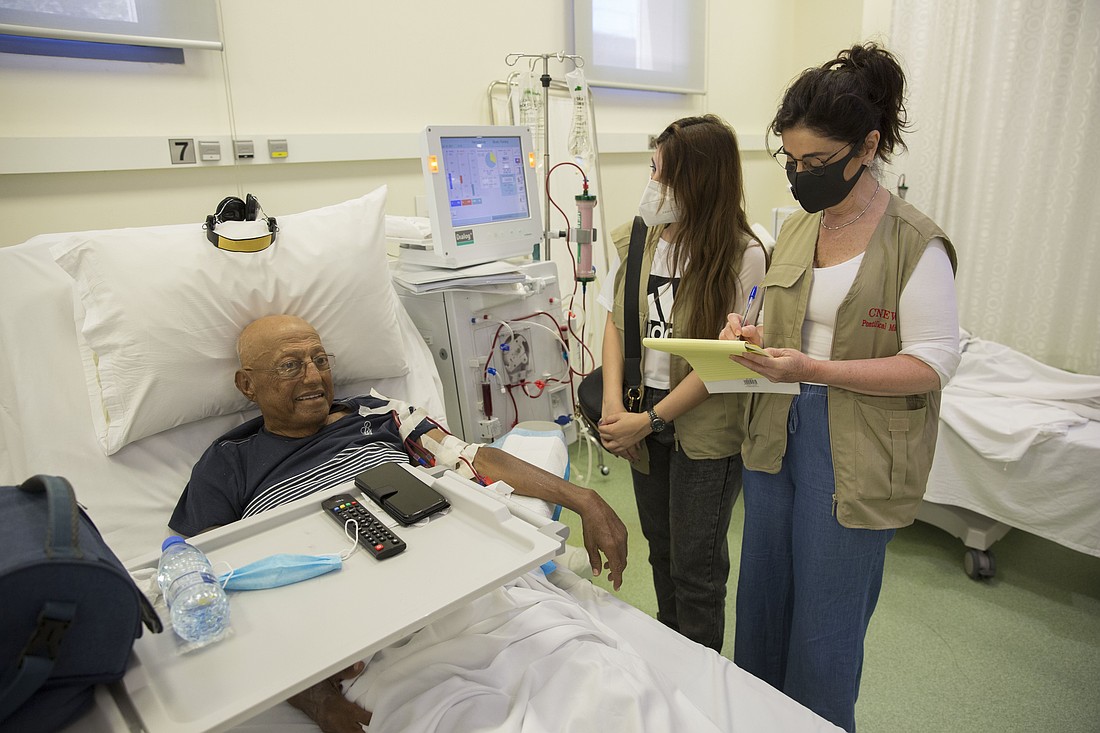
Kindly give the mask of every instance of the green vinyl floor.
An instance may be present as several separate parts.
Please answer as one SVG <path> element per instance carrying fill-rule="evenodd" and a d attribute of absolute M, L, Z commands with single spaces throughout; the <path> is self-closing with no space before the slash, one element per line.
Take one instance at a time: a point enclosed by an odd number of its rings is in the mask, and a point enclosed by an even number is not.
<path fill-rule="evenodd" d="M 888 547 L 883 590 L 868 632 L 860 698 L 857 705 L 857 728 L 861 733 L 906 732 L 992 733 L 1021 732 L 1100 733 L 1100 560 L 1014 528 L 991 548 L 996 560 L 996 577 L 979 582 L 970 579 L 963 571 L 964 547 L 960 540 L 931 525 L 919 522 L 898 532 Z M 656 609 L 645 541 L 639 528 L 628 463 L 608 457 L 609 475 L 602 476 L 593 457 L 590 471 L 586 444 L 581 441 L 571 447 L 571 480 L 596 490 L 616 509 L 629 529 L 629 562 L 619 597 L 652 616 Z M 729 539 L 731 563 L 724 656 L 733 656 L 734 602 L 744 505 L 737 499 Z M 571 526 L 570 544 L 582 546 L 579 517 L 564 511 L 562 520 Z M 610 585 L 602 578 L 596 583 L 610 590 Z"/>

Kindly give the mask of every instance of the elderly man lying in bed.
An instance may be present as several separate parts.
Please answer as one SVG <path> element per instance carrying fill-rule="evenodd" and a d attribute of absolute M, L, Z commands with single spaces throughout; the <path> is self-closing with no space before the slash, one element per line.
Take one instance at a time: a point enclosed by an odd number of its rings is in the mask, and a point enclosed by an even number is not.
<path fill-rule="evenodd" d="M 400 417 L 385 408 L 387 403 L 369 396 L 334 401 L 331 355 L 326 354 L 320 336 L 308 322 L 294 316 L 278 315 L 258 319 L 243 330 L 237 343 L 241 367 L 235 374 L 237 388 L 260 408 L 261 416 L 240 426 L 217 439 L 199 460 L 168 524 L 176 532 L 188 536 L 250 516 L 347 480 L 358 472 L 384 462 L 410 462 L 410 451 L 423 454 L 426 445 L 441 444 L 446 435 L 429 420 L 422 421 L 402 439 Z M 595 576 L 605 569 L 616 590 L 620 586 L 626 562 L 626 528 L 610 506 L 593 491 L 578 487 L 495 448 L 481 447 L 474 455 L 471 468 L 477 474 L 506 482 L 519 494 L 536 497 L 575 511 L 581 517 L 584 543 Z M 292 698 L 291 703 L 307 712 L 325 730 L 359 730 L 357 723 L 369 721 L 369 714 L 343 698 L 338 687 L 340 674 Z"/>

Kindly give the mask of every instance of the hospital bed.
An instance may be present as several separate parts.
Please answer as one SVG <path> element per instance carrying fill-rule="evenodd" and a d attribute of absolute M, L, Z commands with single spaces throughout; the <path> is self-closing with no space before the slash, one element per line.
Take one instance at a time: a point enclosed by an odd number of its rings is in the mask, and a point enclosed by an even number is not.
<path fill-rule="evenodd" d="M 963 569 L 974 579 L 990 578 L 997 572 L 991 546 L 1012 528 L 1022 529 L 1075 550 L 1100 557 L 1100 390 L 1100 377 L 1076 374 L 1050 367 L 1004 345 L 962 333 L 962 359 L 956 374 L 943 392 L 938 443 L 926 493 L 918 518 L 960 538 L 966 547 Z"/>
<path fill-rule="evenodd" d="M 246 321 L 270 311 L 291 311 L 312 321 L 334 354 L 337 395 L 378 392 L 425 406 L 439 418 L 444 414 L 441 387 L 429 352 L 395 296 L 385 264 L 384 222 L 385 188 L 361 198 L 326 208 L 279 217 L 276 244 L 257 254 L 226 253 L 209 245 L 199 224 L 42 235 L 0 251 L 0 482 L 8 486 L 40 472 L 65 476 L 115 552 L 127 564 L 156 550 L 167 532 L 166 523 L 195 461 L 215 437 L 257 414 L 231 390 L 236 332 Z M 711 650 L 687 640 L 569 570 L 561 560 L 551 572 L 536 569 L 438 619 L 376 655 L 347 694 L 377 713 L 370 730 L 469 731 L 485 715 L 495 730 L 562 730 L 822 731 L 836 728 Z M 241 727 L 260 731 L 317 731 L 300 712 L 281 702 Z M 102 689 L 97 707 L 72 731 L 124 730 Z M 525 641 L 546 634 L 561 634 L 560 646 L 533 659 Z M 453 563 L 478 562 L 457 552 Z"/>

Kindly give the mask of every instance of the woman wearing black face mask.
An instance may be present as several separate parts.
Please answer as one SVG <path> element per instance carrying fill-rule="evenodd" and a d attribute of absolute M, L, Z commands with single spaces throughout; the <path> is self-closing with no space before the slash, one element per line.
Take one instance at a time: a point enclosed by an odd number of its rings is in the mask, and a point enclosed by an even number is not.
<path fill-rule="evenodd" d="M 959 363 L 958 320 L 954 286 L 955 249 L 932 220 L 885 189 L 875 177 L 876 164 L 904 145 L 900 134 L 906 126 L 903 71 L 892 54 L 873 44 L 852 46 L 821 67 L 807 70 L 788 87 L 770 130 L 783 138 L 775 157 L 785 170 L 796 199 L 805 210 L 784 222 L 764 284 L 762 316 L 753 326 L 732 313 L 721 338 L 742 338 L 765 347 L 770 357 L 730 357 L 777 382 L 800 382 L 799 395 L 761 394 L 752 397 L 747 437 L 743 446 L 745 523 L 738 588 L 734 662 L 843 728 L 853 731 L 866 630 L 881 588 L 885 549 L 896 528 L 912 524 L 922 497 L 935 446 L 940 391 Z"/>

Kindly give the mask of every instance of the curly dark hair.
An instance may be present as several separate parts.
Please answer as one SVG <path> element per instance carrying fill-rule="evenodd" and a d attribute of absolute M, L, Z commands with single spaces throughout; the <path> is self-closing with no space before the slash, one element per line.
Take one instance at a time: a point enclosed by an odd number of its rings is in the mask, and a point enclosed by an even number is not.
<path fill-rule="evenodd" d="M 769 127 L 771 132 L 780 136 L 788 128 L 804 126 L 822 136 L 844 142 L 859 143 L 874 129 L 881 133 L 876 155 L 886 163 L 897 149 L 906 149 L 901 133 L 909 128 L 904 101 L 906 82 L 900 63 L 892 53 L 872 42 L 841 50 L 835 58 L 820 66 L 803 71 L 786 90 L 779 108 Z"/>

